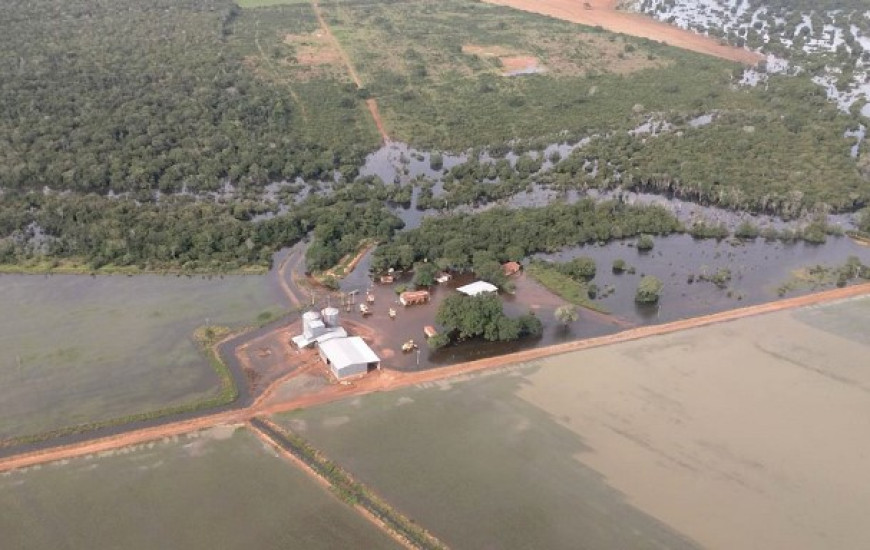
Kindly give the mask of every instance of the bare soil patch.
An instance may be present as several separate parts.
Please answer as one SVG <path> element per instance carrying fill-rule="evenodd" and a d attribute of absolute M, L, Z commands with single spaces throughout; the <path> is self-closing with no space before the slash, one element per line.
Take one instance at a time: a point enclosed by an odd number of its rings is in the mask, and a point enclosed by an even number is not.
<path fill-rule="evenodd" d="M 300 65 L 311 67 L 330 66 L 341 66 L 343 62 L 341 55 L 335 48 L 333 43 L 323 30 L 318 30 L 310 34 L 300 35 L 289 34 L 285 36 L 284 42 L 294 48 L 296 61 Z"/>
<path fill-rule="evenodd" d="M 483 58 L 493 59 L 497 59 L 502 70 L 502 76 L 509 76 L 517 71 L 542 72 L 545 70 L 541 61 L 538 57 L 506 47 L 497 45 L 491 46 L 485 46 L 470 44 L 462 46 L 462 52 L 467 55 L 476 55 Z"/>
<path fill-rule="evenodd" d="M 616 10 L 619 2 L 615 0 L 590 0 L 586 2 L 575 0 L 485 0 L 486 2 L 549 16 L 590 26 L 599 26 L 609 31 L 631 35 L 663 42 L 673 46 L 716 57 L 751 65 L 758 63 L 763 56 L 751 51 L 722 44 L 714 39 L 669 25 L 640 14 Z"/>
<path fill-rule="evenodd" d="M 519 56 L 509 56 L 501 58 L 501 61 L 506 73 L 510 74 L 517 71 L 533 71 L 540 72 L 544 70 L 537 57 L 531 56 L 517 55 Z"/>
<path fill-rule="evenodd" d="M 622 38 L 591 33 L 580 33 L 567 40 L 542 37 L 535 47 L 543 57 L 537 56 L 530 52 L 499 45 L 485 45 L 467 44 L 462 47 L 462 52 L 467 55 L 475 55 L 485 59 L 497 59 L 503 76 L 511 76 L 520 71 L 530 73 L 547 72 L 557 76 L 585 76 L 592 72 L 626 74 L 649 68 L 660 68 L 671 64 L 669 60 L 651 56 L 649 52 L 635 45 L 629 45 Z"/>

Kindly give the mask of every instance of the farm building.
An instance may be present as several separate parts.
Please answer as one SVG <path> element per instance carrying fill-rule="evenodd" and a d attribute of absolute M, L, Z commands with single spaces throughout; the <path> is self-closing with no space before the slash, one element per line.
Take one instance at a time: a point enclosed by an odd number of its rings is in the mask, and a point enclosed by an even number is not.
<path fill-rule="evenodd" d="M 347 332 L 339 325 L 339 309 L 328 307 L 319 312 L 313 311 L 306 312 L 302 317 L 303 325 L 303 333 L 292 338 L 291 340 L 295 345 L 301 349 L 334 338 L 338 338 L 347 337 Z"/>
<path fill-rule="evenodd" d="M 405 306 L 422 304 L 428 302 L 430 298 L 430 293 L 424 289 L 420 291 L 410 291 L 402 292 L 399 297 L 400 303 Z"/>
<path fill-rule="evenodd" d="M 332 339 L 318 344 L 318 351 L 324 362 L 328 365 L 335 376 L 339 379 L 365 374 L 370 369 L 379 368 L 380 360 L 373 350 L 358 336 Z"/>
<path fill-rule="evenodd" d="M 504 275 L 509 277 L 521 271 L 522 267 L 520 263 L 514 261 L 510 261 L 505 263 L 501 266 Z"/>
<path fill-rule="evenodd" d="M 498 292 L 498 287 L 490 283 L 483 281 L 476 281 L 467 285 L 457 288 L 458 291 L 469 296 L 476 296 L 481 294 Z"/>

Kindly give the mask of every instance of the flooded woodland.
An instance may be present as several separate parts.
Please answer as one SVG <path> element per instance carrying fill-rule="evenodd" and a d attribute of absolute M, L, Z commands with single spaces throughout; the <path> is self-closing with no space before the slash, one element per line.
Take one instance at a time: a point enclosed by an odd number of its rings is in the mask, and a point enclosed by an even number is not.
<path fill-rule="evenodd" d="M 289 308 L 276 268 L 264 276 L 172 276 L 0 275 L 0 307 L 4 313 L 0 358 L 1 397 L 5 413 L 0 426 L 0 439 L 28 435 L 173 406 L 215 394 L 217 378 L 191 336 L 196 328 L 211 324 L 236 326 L 261 322 Z M 385 367 L 403 370 L 417 370 L 613 332 L 636 325 L 658 323 L 764 302 L 833 285 L 832 281 L 804 280 L 799 276 L 812 266 L 840 267 L 851 255 L 870 265 L 870 250 L 847 237 L 828 237 L 824 244 L 739 239 L 694 239 L 688 234 L 655 237 L 653 250 L 640 252 L 629 239 L 569 248 L 534 258 L 559 261 L 585 256 L 597 262 L 597 273 L 592 282 L 600 289 L 597 304 L 606 314 L 581 309 L 579 320 L 564 327 L 553 318 L 555 309 L 566 303 L 526 275 L 515 277 L 516 292 L 502 295 L 506 313 L 513 316 L 533 312 L 545 325 L 542 337 L 507 343 L 467 341 L 433 352 L 426 347 L 422 328 L 433 323 L 438 304 L 458 286 L 473 281 L 472 273 L 457 273 L 449 283 L 434 287 L 430 304 L 405 308 L 397 304 L 396 285 L 410 283 L 410 274 L 398 274 L 395 285 L 374 284 L 370 271 L 371 251 L 340 282 L 340 292 L 371 293 L 375 298 L 374 314 L 363 321 L 377 333 Z M 761 227 L 797 227 L 803 222 L 738 213 L 652 194 L 593 190 L 562 192 L 535 185 L 498 203 L 519 208 L 588 197 L 605 201 L 619 194 L 622 201 L 663 204 L 686 224 L 701 219 L 733 228 L 746 219 Z M 406 186 L 419 177 L 430 178 L 441 187 L 445 170 L 467 161 L 472 152 L 459 155 L 440 155 L 442 168 L 433 170 L 431 156 L 399 144 L 390 144 L 369 156 L 361 173 Z M 394 205 L 391 210 L 405 222 L 405 231 L 419 226 L 423 218 L 449 215 L 455 211 L 416 208 L 417 187 L 409 205 Z M 658 305 L 640 307 L 633 298 L 642 275 L 655 275 L 665 284 Z M 307 292 L 318 308 L 341 300 L 341 295 L 317 288 Z M 548 160 L 556 152 L 566 156 L 579 145 L 552 145 L 534 154 Z M 730 278 L 719 286 L 702 278 L 726 269 Z M 411 339 L 419 344 L 419 353 L 402 354 L 401 345 Z M 830 216 L 829 222 L 850 229 L 850 215 Z M 461 206 L 458 211 L 482 211 L 497 203 Z M 610 269 L 615 260 L 624 260 L 629 270 L 616 274 Z M 344 314 L 363 322 L 356 308 Z M 394 321 L 386 313 L 391 307 L 399 312 Z M 519 156 L 509 152 L 505 158 L 515 164 Z M 482 163 L 491 161 L 487 153 L 478 153 Z M 271 189 L 279 197 L 281 183 Z M 276 254 L 277 264 L 287 253 Z"/>

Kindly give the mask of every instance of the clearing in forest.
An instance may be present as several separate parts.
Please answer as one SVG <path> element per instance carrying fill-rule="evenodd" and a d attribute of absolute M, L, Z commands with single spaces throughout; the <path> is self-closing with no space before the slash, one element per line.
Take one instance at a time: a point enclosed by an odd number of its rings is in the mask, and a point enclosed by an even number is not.
<path fill-rule="evenodd" d="M 610 31 L 663 42 L 673 46 L 724 59 L 753 65 L 764 59 L 761 55 L 748 50 L 723 44 L 712 38 L 701 35 L 661 22 L 640 14 L 618 10 L 619 0 L 483 0 L 489 3 L 545 15 L 590 26 L 597 26 Z"/>

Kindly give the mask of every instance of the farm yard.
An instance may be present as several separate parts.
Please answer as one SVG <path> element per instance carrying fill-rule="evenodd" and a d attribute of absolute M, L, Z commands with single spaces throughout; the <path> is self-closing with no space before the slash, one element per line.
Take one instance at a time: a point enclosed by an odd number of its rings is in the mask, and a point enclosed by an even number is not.
<path fill-rule="evenodd" d="M 244 428 L 225 426 L 170 439 L 0 475 L 0 530 L 5 548 L 52 549 L 60 548 L 191 549 L 280 549 L 300 547 L 323 550 L 342 547 L 402 548 L 327 489 L 288 462 Z"/>
<path fill-rule="evenodd" d="M 862 457 L 869 452 L 870 372 L 865 368 L 870 336 L 865 322 L 870 302 L 867 297 L 751 318 L 548 358 L 489 372 L 436 381 L 388 393 L 377 393 L 277 416 L 279 422 L 307 440 L 388 501 L 451 546 L 521 548 L 531 544 L 565 548 L 582 539 L 588 548 L 635 547 L 864 547 L 870 540 L 863 517 L 870 500 Z"/>

